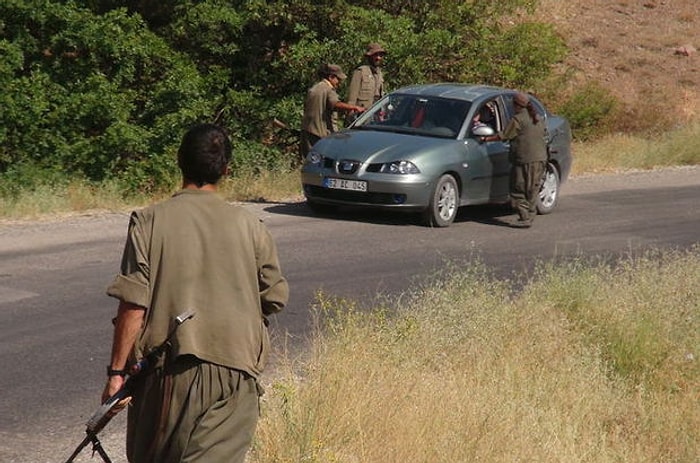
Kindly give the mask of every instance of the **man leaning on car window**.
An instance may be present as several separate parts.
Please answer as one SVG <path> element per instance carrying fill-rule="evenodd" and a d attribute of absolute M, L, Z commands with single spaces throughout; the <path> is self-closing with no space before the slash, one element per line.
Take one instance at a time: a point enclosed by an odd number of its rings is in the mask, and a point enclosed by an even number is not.
<path fill-rule="evenodd" d="M 510 141 L 510 148 L 509 159 L 511 163 L 510 182 L 510 190 L 511 202 L 519 217 L 514 226 L 520 228 L 530 228 L 537 213 L 536 209 L 539 191 L 546 167 L 547 151 L 545 140 L 545 123 L 538 113 L 527 94 L 523 93 L 516 93 L 513 98 L 515 114 L 503 131 L 494 135 L 482 137 L 482 141 L 488 141 L 505 140 Z"/>

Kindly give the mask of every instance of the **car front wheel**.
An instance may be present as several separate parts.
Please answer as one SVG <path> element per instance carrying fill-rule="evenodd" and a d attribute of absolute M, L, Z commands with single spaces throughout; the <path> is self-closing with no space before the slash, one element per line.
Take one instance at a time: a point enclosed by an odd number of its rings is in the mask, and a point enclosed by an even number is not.
<path fill-rule="evenodd" d="M 458 207 L 459 193 L 458 186 L 453 176 L 447 174 L 441 177 L 438 181 L 433 192 L 430 203 L 424 214 L 424 220 L 426 225 L 434 227 L 447 227 L 453 222 L 457 214 Z"/>
<path fill-rule="evenodd" d="M 550 163 L 547 163 L 544 179 L 539 194 L 537 204 L 537 212 L 543 215 L 551 213 L 557 204 L 559 196 L 560 186 L 560 179 L 558 171 L 554 165 Z"/>

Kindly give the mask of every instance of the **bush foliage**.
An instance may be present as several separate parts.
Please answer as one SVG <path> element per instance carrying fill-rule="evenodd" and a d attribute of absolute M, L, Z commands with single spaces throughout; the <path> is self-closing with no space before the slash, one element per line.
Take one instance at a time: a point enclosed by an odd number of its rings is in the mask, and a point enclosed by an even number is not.
<path fill-rule="evenodd" d="M 0 7 L 0 83 L 3 87 L 0 120 L 0 178 L 16 181 L 18 171 L 24 181 L 40 178 L 34 172 L 53 172 L 97 182 L 120 181 L 127 192 L 155 190 L 170 186 L 177 176 L 172 154 L 186 125 L 199 121 L 217 122 L 229 130 L 240 152 L 235 166 L 252 172 L 289 168 L 294 148 L 287 135 L 269 124 L 276 117 L 298 127 L 305 91 L 313 82 L 319 64 L 334 61 L 349 71 L 360 62 L 367 42 L 380 41 L 390 52 L 386 66 L 389 87 L 396 88 L 405 84 L 436 81 L 478 82 L 532 89 L 566 53 L 563 43 L 548 24 L 498 19 L 534 8 L 535 0 L 400 2 L 381 0 L 264 1 L 258 0 L 174 0 L 166 3 L 153 0 L 5 0 Z"/>

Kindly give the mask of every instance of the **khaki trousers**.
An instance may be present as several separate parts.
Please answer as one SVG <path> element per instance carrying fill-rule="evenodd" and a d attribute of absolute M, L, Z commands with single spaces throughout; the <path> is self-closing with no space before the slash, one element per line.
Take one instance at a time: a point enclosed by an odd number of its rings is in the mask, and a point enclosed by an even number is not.
<path fill-rule="evenodd" d="M 197 462 L 216 463 L 220 462 L 243 463 L 252 441 L 259 414 L 259 395 L 256 380 L 243 372 L 203 362 L 192 356 L 184 356 L 177 359 L 164 376 L 161 371 L 146 376 L 135 392 L 129 412 L 127 434 L 127 455 L 130 463 L 188 463 Z"/>
<path fill-rule="evenodd" d="M 511 201 L 513 207 L 517 212 L 521 221 L 530 222 L 535 219 L 538 196 L 545 170 L 546 161 L 538 161 L 524 164 L 514 164 L 511 169 L 510 183 Z"/>

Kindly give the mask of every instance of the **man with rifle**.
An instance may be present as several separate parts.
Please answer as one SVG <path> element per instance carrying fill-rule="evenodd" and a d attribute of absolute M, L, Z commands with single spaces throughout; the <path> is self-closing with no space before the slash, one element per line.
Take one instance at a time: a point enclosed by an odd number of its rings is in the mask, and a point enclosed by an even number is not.
<path fill-rule="evenodd" d="M 151 371 L 152 367 L 171 345 L 170 341 L 177 327 L 194 316 L 194 312 L 188 311 L 175 318 L 175 325 L 164 342 L 143 357 L 128 369 L 127 379 L 119 390 L 103 401 L 102 405 L 98 409 L 91 417 L 86 424 L 86 436 L 65 463 L 72 463 L 79 454 L 88 444 L 92 444 L 93 454 L 97 452 L 105 463 L 113 463 L 102 446 L 98 436 L 101 431 L 109 422 L 131 400 L 130 396 L 138 375 L 147 374 Z"/>
<path fill-rule="evenodd" d="M 269 348 L 266 317 L 281 310 L 288 300 L 288 285 L 281 273 L 275 244 L 265 225 L 245 208 L 230 205 L 216 194 L 218 181 L 227 173 L 232 150 L 230 141 L 223 129 L 207 123 L 192 127 L 185 135 L 178 151 L 178 162 L 183 178 L 183 188 L 166 201 L 132 213 L 120 271 L 107 293 L 120 301 L 115 321 L 111 360 L 107 368 L 107 381 L 102 398 L 104 402 L 122 388 L 129 373 L 128 366 L 156 349 L 170 335 L 169 347 L 149 366 L 150 372 L 129 378 L 131 397 L 118 402 L 123 407 L 130 400 L 127 429 L 127 456 L 130 462 L 243 462 L 252 440 L 258 417 L 260 389 L 258 379 L 264 368 Z M 186 324 L 173 331 L 173 319 L 189 308 L 197 314 Z"/>

